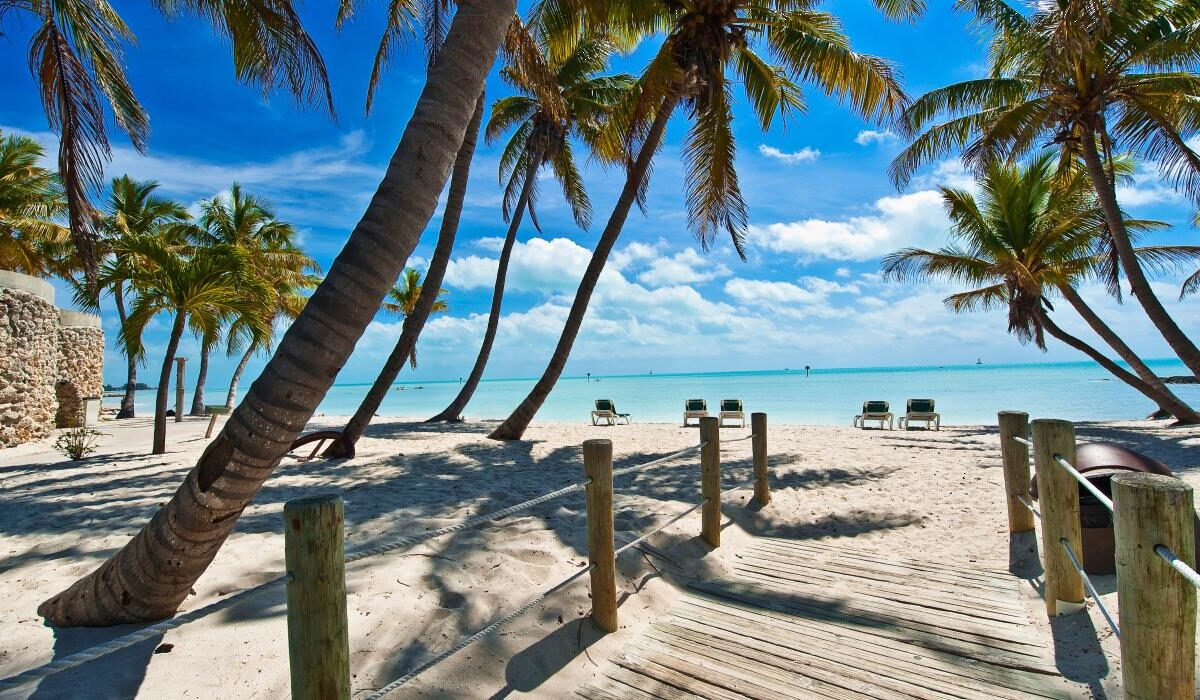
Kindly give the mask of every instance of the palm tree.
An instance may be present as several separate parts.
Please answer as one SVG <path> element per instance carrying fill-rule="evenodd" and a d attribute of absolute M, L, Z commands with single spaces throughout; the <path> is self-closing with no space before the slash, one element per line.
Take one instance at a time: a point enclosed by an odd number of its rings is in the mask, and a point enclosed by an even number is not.
<path fill-rule="evenodd" d="M 106 208 L 99 222 L 101 258 L 107 258 L 113 267 L 104 269 L 100 277 L 109 282 L 91 295 L 89 306 L 98 303 L 98 292 L 107 291 L 112 294 L 121 328 L 127 327 L 129 294 L 128 281 L 135 273 L 133 269 L 142 261 L 127 247 L 127 243 L 160 235 L 171 236 L 167 228 L 185 221 L 190 217 L 183 205 L 177 202 L 154 194 L 160 184 L 153 181 L 136 181 L 125 175 L 112 180 Z M 137 368 L 142 358 L 123 342 L 125 336 L 123 332 L 118 338 L 118 347 L 126 357 L 127 373 L 125 388 L 117 418 L 135 418 L 135 386 L 137 382 Z"/>
<path fill-rule="evenodd" d="M 464 204 L 469 176 L 485 105 L 485 95 L 482 88 L 454 162 L 437 241 L 426 271 L 425 287 L 431 290 L 440 290 L 451 257 Z M 397 43 L 419 20 L 427 52 L 427 64 L 430 71 L 436 65 L 446 34 L 450 0 L 401 0 L 393 5 L 375 58 L 375 62 L 368 88 L 367 111 L 371 109 L 373 93 Z M 418 299 L 412 311 L 405 316 L 400 336 L 372 385 L 390 387 L 415 349 L 416 342 L 437 301 L 436 293 Z M 385 394 L 370 392 L 364 398 L 339 439 L 333 441 L 322 454 L 327 458 L 348 458 L 354 456 L 354 444 L 373 416 Z M 339 25 L 352 14 L 357 5 L 356 0 L 342 0 L 338 19 Z"/>
<path fill-rule="evenodd" d="M 69 230 L 61 223 L 66 213 L 66 199 L 59 179 L 55 173 L 40 166 L 44 151 L 37 142 L 27 137 L 0 133 L 0 268 L 40 277 L 70 274 L 64 261 L 69 243 Z"/>
<path fill-rule="evenodd" d="M 1200 16 L 1193 2 L 1158 0 L 1037 3 L 1029 16 L 1002 0 L 960 0 L 959 6 L 974 12 L 979 23 L 993 32 L 990 73 L 986 78 L 958 83 L 932 91 L 916 101 L 906 113 L 906 128 L 916 139 L 892 164 L 893 179 L 902 186 L 920 165 L 960 150 L 965 161 L 978 169 L 995 158 L 1018 159 L 1048 141 L 1060 144 L 1063 164 L 1083 159 L 1110 229 L 1113 245 L 1132 293 L 1174 352 L 1194 374 L 1200 375 L 1200 350 L 1175 323 L 1152 289 L 1138 260 L 1117 199 L 1113 153 L 1130 152 L 1159 163 L 1168 180 L 1194 199 L 1200 198 L 1200 157 L 1186 144 L 1185 131 L 1195 128 L 1200 111 L 1193 97 L 1200 91 L 1200 78 L 1194 72 L 1200 47 Z"/>
<path fill-rule="evenodd" d="M 135 355 L 142 355 L 142 335 L 147 324 L 161 312 L 174 315 L 160 375 L 156 398 L 152 454 L 163 454 L 166 449 L 166 415 L 171 367 L 182 335 L 188 324 L 205 334 L 218 334 L 223 316 L 236 314 L 252 318 L 255 311 L 265 305 L 270 291 L 247 265 L 246 256 L 234 250 L 200 248 L 188 251 L 156 237 L 138 237 L 127 241 L 127 250 L 142 260 L 127 281 L 137 295 L 122 331 L 123 343 Z"/>
<path fill-rule="evenodd" d="M 978 180 L 979 198 L 964 190 L 941 187 L 955 242 L 937 251 L 908 248 L 885 257 L 882 270 L 888 278 L 900 280 L 939 278 L 964 282 L 976 288 L 946 297 L 945 304 L 957 312 L 1008 308 L 1008 328 L 1022 343 L 1031 341 L 1045 351 L 1044 331 L 1085 354 L 1158 405 L 1159 409 L 1185 423 L 1200 423 L 1200 415 L 1172 393 L 1141 359 L 1105 324 L 1074 289 L 1079 282 L 1092 278 L 1107 279 L 1111 269 L 1107 223 L 1085 174 L 1077 168 L 1055 174 L 1056 153 L 1044 153 L 1025 166 L 993 162 Z M 1119 353 L 1138 374 L 1127 371 L 1098 350 L 1059 327 L 1048 312 L 1054 310 L 1046 296 L 1059 292 L 1094 330 Z M 1150 264 L 1168 265 L 1200 258 L 1200 246 L 1134 249 Z M 1125 221 L 1128 230 L 1135 232 L 1156 226 L 1156 222 Z"/>
<path fill-rule="evenodd" d="M 58 167 L 67 198 L 71 235 L 89 287 L 94 281 L 98 258 L 89 193 L 100 188 L 104 165 L 111 153 L 106 124 L 106 108 L 137 150 L 145 153 L 149 132 L 149 119 L 126 77 L 122 53 L 124 47 L 135 42 L 134 34 L 107 0 L 21 0 L 0 4 L 0 19 L 9 12 L 29 15 L 36 27 L 29 39 L 29 63 L 49 125 L 59 138 Z M 189 12 L 210 22 L 218 32 L 231 41 L 237 78 L 267 91 L 284 86 L 298 101 L 324 103 L 332 113 L 332 98 L 323 61 L 289 0 L 247 3 L 228 0 L 155 0 L 154 5 L 170 16 Z"/>
<path fill-rule="evenodd" d="M 450 404 L 430 421 L 457 421 L 481 380 L 498 330 L 508 265 L 524 213 L 528 207 L 534 225 L 540 230 L 534 209 L 537 195 L 539 169 L 548 164 L 572 211 L 576 224 L 586 230 L 590 225 L 591 205 L 576 163 L 571 137 L 581 139 L 603 158 L 603 150 L 595 146 L 608 112 L 635 84 L 630 75 L 598 76 L 616 47 L 610 38 L 602 36 L 585 37 L 562 59 L 549 55 L 549 47 L 528 35 L 518 21 L 513 23 L 505 49 L 511 59 L 502 76 L 521 94 L 502 98 L 494 104 L 486 133 L 489 142 L 495 142 L 505 130 L 513 130 L 500 163 L 500 182 L 506 181 L 503 215 L 509 226 L 499 257 L 496 280 L 486 331 L 475 363 L 460 391 Z"/>
<path fill-rule="evenodd" d="M 277 219 L 269 204 L 265 200 L 244 192 L 238 183 L 233 183 L 228 196 L 216 196 L 199 204 L 201 212 L 197 225 L 188 229 L 189 239 L 197 248 L 232 249 L 244 254 L 251 274 L 270 284 L 282 275 L 289 274 L 293 283 L 316 269 L 316 263 L 293 244 L 296 233 L 292 224 Z M 201 337 L 200 361 L 190 414 L 194 416 L 206 415 L 204 392 L 211 350 L 220 342 L 222 329 L 229 323 L 221 323 L 219 327 L 206 332 L 196 329 Z M 272 295 L 269 306 L 274 309 L 276 299 Z"/>
<path fill-rule="evenodd" d="M 344 247 L 252 386 L 172 497 L 124 547 L 89 574 L 40 605 L 37 613 L 57 626 L 99 626 L 159 619 L 172 615 L 219 550 L 241 514 L 310 419 L 407 260 L 434 211 L 514 8 L 516 0 L 459 0 L 441 59 L 433 66 L 409 122 L 377 190 Z"/>
<path fill-rule="evenodd" d="M 574 24 L 569 3 L 582 8 L 611 35 L 624 38 L 665 29 L 667 37 L 639 80 L 636 96 L 625 118 L 611 120 L 624 135 L 630 154 L 625 185 L 585 272 L 559 340 L 543 375 L 509 417 L 488 436 L 494 439 L 519 439 L 561 375 L 597 282 L 634 202 L 642 199 L 653 156 L 659 148 L 666 125 L 676 108 L 682 106 L 693 124 L 683 144 L 689 224 L 706 250 L 723 228 L 741 255 L 748 216 L 734 165 L 736 146 L 733 134 L 734 79 L 740 83 L 763 129 L 767 129 L 777 114 L 785 117 L 804 108 L 803 97 L 793 78 L 809 81 L 826 93 L 848 103 L 859 115 L 874 120 L 899 114 L 907 100 L 888 62 L 852 51 L 835 17 L 812 9 L 811 1 L 719 0 L 652 0 L 564 0 L 564 5 L 545 9 L 554 24 Z M 916 4 L 881 0 L 876 4 L 893 14 L 912 13 Z M 772 66 L 757 50 L 764 49 L 782 65 Z"/>
<path fill-rule="evenodd" d="M 258 352 L 271 350 L 274 342 L 274 333 L 262 330 L 272 330 L 282 322 L 291 322 L 298 318 L 308 300 L 306 294 L 320 283 L 320 278 L 315 274 L 306 274 L 302 279 L 291 281 L 276 279 L 271 282 L 274 292 L 274 305 L 260 310 L 262 314 L 260 320 L 238 317 L 230 326 L 227 336 L 227 354 L 232 355 L 243 352 L 231 377 L 224 408 L 231 410 L 236 399 L 240 379 L 253 355 Z"/>
<path fill-rule="evenodd" d="M 388 292 L 386 300 L 380 306 L 385 311 L 406 318 L 414 312 L 417 307 L 418 301 L 422 294 L 424 286 L 421 281 L 421 275 L 419 271 L 409 267 L 402 274 L 399 281 Z M 436 301 L 432 308 L 432 313 L 443 313 L 449 310 L 449 304 L 441 298 L 448 293 L 445 289 L 438 289 L 434 297 Z M 407 359 L 412 369 L 417 369 L 417 353 L 414 345 Z"/>

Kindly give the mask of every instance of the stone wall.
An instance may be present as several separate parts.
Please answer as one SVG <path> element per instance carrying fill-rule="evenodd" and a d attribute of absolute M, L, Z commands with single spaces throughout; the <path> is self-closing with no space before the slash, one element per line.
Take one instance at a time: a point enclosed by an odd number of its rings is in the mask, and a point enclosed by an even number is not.
<path fill-rule="evenodd" d="M 54 289 L 44 281 L 18 274 L 0 272 L 0 445 L 11 446 L 43 438 L 51 434 L 54 424 L 56 405 L 54 385 L 58 375 L 58 343 L 59 311 L 53 304 Z"/>
<path fill-rule="evenodd" d="M 84 399 L 101 397 L 103 391 L 102 370 L 105 347 L 99 316 L 60 310 L 54 305 L 54 288 L 44 280 L 8 271 L 0 271 L 0 447 L 8 447 L 51 436 L 55 427 L 76 427 L 84 424 Z"/>
<path fill-rule="evenodd" d="M 60 326 L 57 332 L 58 358 L 57 380 L 55 390 L 58 404 L 55 425 L 60 428 L 84 426 L 84 399 L 102 397 L 103 379 L 104 337 L 98 316 L 65 310 L 60 313 Z"/>

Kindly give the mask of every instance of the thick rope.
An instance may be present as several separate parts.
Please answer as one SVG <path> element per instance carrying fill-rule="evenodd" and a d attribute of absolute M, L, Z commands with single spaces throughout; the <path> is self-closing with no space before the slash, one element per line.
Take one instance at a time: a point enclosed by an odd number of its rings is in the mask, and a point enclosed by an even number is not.
<path fill-rule="evenodd" d="M 1090 491 L 1092 495 L 1104 505 L 1111 513 L 1114 509 L 1113 501 L 1089 480 L 1085 477 L 1072 465 L 1060 455 L 1057 454 L 1052 458 L 1082 485 Z"/>
<path fill-rule="evenodd" d="M 1076 555 L 1067 538 L 1060 538 L 1060 542 L 1072 564 L 1081 578 L 1087 590 L 1116 636 L 1120 638 L 1120 628 L 1103 603 L 1091 580 Z"/>
<path fill-rule="evenodd" d="M 1017 442 L 1024 444 L 1030 447 L 1033 447 L 1033 442 L 1028 439 L 1022 437 L 1016 436 L 1012 436 L 1012 439 Z"/>
<path fill-rule="evenodd" d="M 591 480 L 574 484 L 521 503 L 486 514 L 467 519 L 456 524 L 397 540 L 387 544 L 355 551 L 345 557 L 345 562 L 350 563 L 407 547 L 448 534 L 480 525 L 533 507 L 573 492 L 583 490 Z"/>
<path fill-rule="evenodd" d="M 615 551 L 614 556 L 618 556 L 624 552 L 634 547 L 654 535 L 664 530 L 705 505 L 709 501 L 706 498 L 704 501 L 691 507 L 675 516 L 662 525 L 648 532 L 619 548 Z"/>
<path fill-rule="evenodd" d="M 1200 576 L 1197 572 L 1176 556 L 1174 552 L 1164 545 L 1159 544 L 1155 546 L 1154 551 L 1168 563 L 1173 568 L 1177 571 L 1196 587 L 1200 589 Z"/>
<path fill-rule="evenodd" d="M 157 623 L 131 633 L 52 661 L 46 664 L 0 680 L 0 692 L 10 690 L 26 683 L 62 672 L 102 657 L 125 649 L 179 627 L 189 622 L 225 609 L 248 598 L 256 596 L 289 580 L 291 575 L 283 575 L 254 587 L 233 593 L 212 604 Z"/>
<path fill-rule="evenodd" d="M 591 571 L 596 566 L 593 564 L 579 571 L 520 607 L 475 633 L 461 640 L 452 647 L 421 664 L 420 666 L 366 697 L 366 700 L 377 700 L 388 695 L 433 666 L 450 657 L 528 611 L 550 596 Z"/>
<path fill-rule="evenodd" d="M 627 474 L 638 472 L 660 466 L 679 457 L 700 449 L 707 445 L 707 440 L 699 444 L 685 448 L 679 451 L 643 464 L 615 470 L 611 473 L 614 478 Z"/>
<path fill-rule="evenodd" d="M 722 446 L 729 444 L 736 443 L 752 439 L 756 435 L 752 434 L 739 438 L 727 440 L 723 439 L 721 441 Z"/>
<path fill-rule="evenodd" d="M 1038 510 L 1034 507 L 1027 496 L 1023 495 L 1018 495 L 1017 497 L 1018 501 L 1022 503 L 1026 508 L 1040 520 L 1042 516 Z"/>

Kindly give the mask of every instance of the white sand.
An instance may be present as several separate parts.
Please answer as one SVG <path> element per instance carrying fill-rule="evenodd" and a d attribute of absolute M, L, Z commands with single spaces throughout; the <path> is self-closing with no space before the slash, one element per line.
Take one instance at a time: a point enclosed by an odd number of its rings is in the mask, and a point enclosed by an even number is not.
<path fill-rule="evenodd" d="M 761 512 L 747 508 L 748 489 L 727 496 L 723 547 L 711 553 L 698 542 L 698 512 L 649 541 L 658 556 L 628 552 L 619 563 L 620 632 L 601 638 L 585 619 L 590 607 L 586 577 L 517 620 L 410 683 L 401 696 L 490 698 L 513 696 L 560 697 L 595 677 L 605 658 L 667 607 L 690 578 L 716 575 L 751 535 L 827 539 L 850 547 L 967 565 L 1006 567 L 1010 562 L 995 428 L 957 427 L 938 433 L 866 432 L 840 427 L 771 426 L 769 438 L 775 501 Z M 602 428 L 579 424 L 538 423 L 520 443 L 486 441 L 486 424 L 439 426 L 380 421 L 360 444 L 358 457 L 348 462 L 285 462 L 242 517 L 235 532 L 184 606 L 191 610 L 283 572 L 281 509 L 286 500 L 321 492 L 340 492 L 346 501 L 347 550 L 381 543 L 515 503 L 583 478 L 579 444 L 590 437 L 612 438 L 617 467 L 637 464 L 698 442 L 698 431 L 660 423 Z M 150 458 L 148 419 L 107 423 L 101 451 L 82 464 L 65 463 L 46 443 L 0 451 L 0 677 L 9 675 L 134 629 L 52 631 L 35 614 L 36 605 L 89 571 L 126 541 L 170 495 L 204 446 L 202 419 L 169 424 L 172 453 Z M 582 493 L 574 493 L 492 526 L 452 534 L 413 549 L 352 564 L 347 569 L 351 657 L 355 697 L 363 696 L 579 570 L 586 562 Z M 24 689 L 17 697 L 283 697 L 289 687 L 282 588 L 115 655 Z M 617 540 L 628 541 L 698 500 L 698 458 L 692 455 L 669 467 L 617 481 Z M 1060 668 L 1083 687 L 1112 690 L 1120 677 L 1115 642 L 1097 611 L 1054 622 Z M 1129 422 L 1080 425 L 1080 438 L 1118 440 L 1165 462 L 1195 486 L 1200 480 L 1194 452 L 1200 429 L 1165 429 L 1161 423 Z M 749 441 L 723 449 L 728 485 L 745 479 L 749 469 Z M 1033 589 L 1028 600 L 1031 622 L 1052 637 Z M 1106 603 L 1116 604 L 1113 577 L 1098 578 Z M 337 428 L 343 421 L 323 416 L 311 428 Z M 725 439 L 745 436 L 749 430 L 726 429 Z M 161 642 L 174 645 L 169 653 L 151 654 Z"/>

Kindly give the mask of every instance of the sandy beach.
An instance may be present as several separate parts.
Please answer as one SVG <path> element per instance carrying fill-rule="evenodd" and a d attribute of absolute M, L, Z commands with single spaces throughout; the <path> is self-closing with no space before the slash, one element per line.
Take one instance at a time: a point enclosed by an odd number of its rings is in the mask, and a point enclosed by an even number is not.
<path fill-rule="evenodd" d="M 561 697 L 594 678 L 607 657 L 668 607 L 690 580 L 718 575 L 752 536 L 813 539 L 854 549 L 967 565 L 1007 568 L 1010 559 L 996 428 L 958 425 L 939 432 L 861 431 L 846 427 L 770 426 L 769 447 L 774 501 L 764 509 L 749 507 L 750 490 L 733 491 L 725 498 L 723 546 L 712 552 L 699 541 L 699 513 L 686 518 L 619 559 L 618 576 L 621 629 L 601 637 L 586 619 L 590 606 L 586 576 L 520 618 L 414 680 L 397 697 Z M 485 423 L 436 426 L 383 418 L 367 432 L 353 461 L 283 461 L 185 605 L 190 611 L 284 572 L 281 509 L 289 499 L 331 491 L 345 499 L 347 552 L 508 506 L 582 479 L 581 442 L 592 437 L 613 440 L 615 467 L 634 466 L 697 443 L 699 431 L 662 423 L 599 428 L 577 423 L 536 423 L 520 443 L 489 442 Z M 43 625 L 34 608 L 118 549 L 170 495 L 204 446 L 204 419 L 170 424 L 169 454 L 149 457 L 150 423 L 144 419 L 104 423 L 101 450 L 83 463 L 67 463 L 44 442 L 0 452 L 0 627 L 0 676 L 7 676 L 135 629 L 54 630 Z M 573 493 L 486 527 L 457 532 L 425 544 L 347 566 L 351 661 L 355 698 L 364 696 L 586 566 L 583 496 Z M 285 609 L 281 587 L 120 653 L 26 687 L 12 697 L 89 697 L 283 697 L 288 687 Z M 1033 580 L 1027 587 L 1030 622 L 1055 640 L 1058 666 L 1083 697 L 1110 694 L 1120 680 L 1116 640 L 1092 605 L 1088 616 L 1059 619 L 1050 631 Z M 699 499 L 698 459 L 693 453 L 656 470 L 617 478 L 615 504 L 618 545 L 652 529 Z M 1080 440 L 1115 440 L 1165 462 L 1192 485 L 1200 484 L 1200 430 L 1140 421 L 1080 424 Z M 725 486 L 745 481 L 750 471 L 750 442 L 722 445 Z M 1116 605 L 1114 577 L 1098 577 L 1097 583 L 1107 604 Z M 321 416 L 309 428 L 337 428 L 343 420 Z M 726 428 L 725 441 L 747 436 L 749 429 Z"/>

